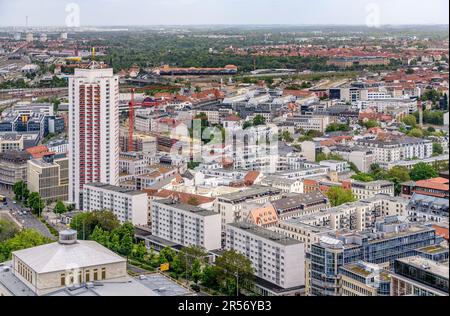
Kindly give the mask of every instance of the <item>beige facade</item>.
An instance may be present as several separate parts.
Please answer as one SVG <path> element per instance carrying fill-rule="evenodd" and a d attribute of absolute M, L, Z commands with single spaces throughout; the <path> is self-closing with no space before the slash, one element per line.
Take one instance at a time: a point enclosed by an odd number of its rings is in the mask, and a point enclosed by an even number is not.
<path fill-rule="evenodd" d="M 0 153 L 1 153 L 9 151 L 20 151 L 24 149 L 23 138 L 23 136 L 14 134 L 9 135 L 7 134 L 3 136 L 0 136 Z"/>
<path fill-rule="evenodd" d="M 56 271 L 48 273 L 38 273 L 30 268 L 22 261 L 13 255 L 13 265 L 16 276 L 26 285 L 38 295 L 43 295 L 54 292 L 67 287 L 67 286 L 78 285 L 89 282 L 110 280 L 125 277 L 127 276 L 126 269 L 126 262 L 121 262 L 94 266 L 69 268 L 65 270 Z"/>
<path fill-rule="evenodd" d="M 64 201 L 68 200 L 68 158 L 62 158 L 60 159 L 56 159 L 52 162 L 47 162 L 43 160 L 32 160 L 28 161 L 27 175 L 28 183 L 28 189 L 32 192 L 38 192 L 44 201 L 55 201 L 59 200 Z"/>

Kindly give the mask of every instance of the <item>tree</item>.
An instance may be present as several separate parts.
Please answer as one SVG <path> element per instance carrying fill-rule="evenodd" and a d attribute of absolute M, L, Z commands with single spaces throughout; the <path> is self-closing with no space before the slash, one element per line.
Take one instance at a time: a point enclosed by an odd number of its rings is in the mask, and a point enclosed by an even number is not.
<path fill-rule="evenodd" d="M 333 207 L 341 205 L 347 203 L 356 201 L 356 199 L 354 195 L 351 190 L 342 188 L 343 187 L 332 187 L 325 193 L 328 198 L 330 202 Z"/>
<path fill-rule="evenodd" d="M 34 213 L 38 213 L 40 215 L 42 211 L 43 211 L 45 207 L 45 203 L 44 202 L 41 198 L 38 192 L 32 192 L 29 196 L 27 201 L 27 205 L 31 208 Z"/>
<path fill-rule="evenodd" d="M 207 265 L 208 266 L 205 266 L 202 272 L 200 279 L 201 284 L 208 288 L 215 289 L 219 289 L 218 274 L 219 274 L 218 270 L 220 269 L 215 266 L 211 266 Z"/>
<path fill-rule="evenodd" d="M 375 120 L 369 120 L 365 122 L 360 122 L 360 125 L 364 126 L 365 127 L 367 128 L 365 129 L 370 129 L 376 127 L 380 126 L 379 125 L 379 123 Z"/>
<path fill-rule="evenodd" d="M 349 131 L 351 130 L 350 126 L 346 124 L 332 123 L 326 128 L 326 131 L 327 133 L 339 131 Z"/>
<path fill-rule="evenodd" d="M 67 208 L 66 207 L 62 201 L 58 200 L 55 206 L 54 211 L 55 214 L 62 214 L 67 212 Z"/>
<path fill-rule="evenodd" d="M 401 191 L 401 183 L 406 182 L 410 180 L 410 177 L 409 172 L 407 168 L 402 166 L 395 166 L 388 171 L 384 180 L 388 180 L 394 183 L 395 195 L 400 195 Z"/>
<path fill-rule="evenodd" d="M 18 181 L 20 182 L 16 182 L 13 186 L 13 191 L 15 195 L 15 200 L 20 201 L 20 202 L 25 201 L 28 199 L 29 191 L 25 182 L 23 181 Z"/>
<path fill-rule="evenodd" d="M 265 118 L 261 115 L 259 114 L 255 116 L 253 120 L 253 126 L 257 126 L 264 125 L 266 122 Z"/>
<path fill-rule="evenodd" d="M 281 140 L 282 140 L 288 143 L 292 143 L 294 140 L 294 139 L 291 135 L 289 131 L 286 130 L 282 132 L 281 136 Z"/>
<path fill-rule="evenodd" d="M 433 143 L 433 154 L 436 155 L 442 155 L 443 153 L 443 148 L 441 144 L 439 143 Z"/>
<path fill-rule="evenodd" d="M 143 261 L 148 253 L 147 248 L 144 241 L 142 241 L 139 243 L 134 245 L 133 248 L 132 253 L 132 257 L 138 260 Z"/>
<path fill-rule="evenodd" d="M 236 252 L 235 250 L 226 250 L 221 256 L 216 259 L 216 267 L 218 268 L 213 270 L 217 273 L 217 279 L 220 286 L 228 295 L 236 295 L 239 291 L 238 286 L 240 288 L 244 286 L 250 288 L 252 287 L 254 280 L 254 270 L 252 266 L 252 262 L 246 256 Z"/>
<path fill-rule="evenodd" d="M 32 229 L 25 229 L 14 235 L 15 236 L 5 241 L 0 243 L 0 262 L 6 261 L 11 259 L 11 253 L 15 251 L 25 249 L 42 245 L 48 243 L 52 242 L 52 240 L 44 236 L 37 231 Z"/>
<path fill-rule="evenodd" d="M 177 256 L 178 260 L 178 267 L 180 273 L 184 272 L 187 277 L 192 275 L 194 262 L 198 261 L 200 263 L 204 263 L 207 254 L 205 250 L 201 247 L 197 246 L 191 246 L 189 247 L 183 247 L 180 251 Z"/>
<path fill-rule="evenodd" d="M 405 124 L 409 126 L 414 127 L 417 125 L 417 121 L 415 116 L 413 115 L 408 115 L 404 117 L 402 121 Z"/>
<path fill-rule="evenodd" d="M 366 182 L 370 182 L 374 181 L 374 177 L 373 179 L 372 175 L 365 173 L 359 173 L 353 176 L 352 175 L 352 179 L 357 180 L 355 181 Z"/>
<path fill-rule="evenodd" d="M 249 128 L 253 126 L 252 122 L 250 121 L 245 121 L 243 125 L 243 128 L 244 130 Z"/>
<path fill-rule="evenodd" d="M 409 75 L 414 74 L 414 69 L 412 68 L 408 68 L 407 70 L 406 68 L 405 74 Z"/>
<path fill-rule="evenodd" d="M 111 232 L 115 229 L 120 227 L 120 223 L 115 215 L 109 211 L 105 210 L 101 211 L 86 212 L 80 213 L 74 216 L 70 224 L 71 228 L 78 232 L 78 239 L 83 240 L 90 239 L 91 235 L 96 227 L 97 226 L 108 232 Z"/>
<path fill-rule="evenodd" d="M 127 257 L 127 260 L 130 255 L 133 249 L 133 236 L 132 236 L 129 234 L 125 234 L 121 240 L 120 243 L 120 248 L 119 253 Z"/>
<path fill-rule="evenodd" d="M 13 237 L 19 231 L 17 226 L 11 221 L 5 220 L 0 219 L 0 242 L 4 241 Z"/>
<path fill-rule="evenodd" d="M 165 247 L 167 248 L 162 249 L 160 253 L 159 254 L 159 258 L 160 264 L 167 263 L 172 263 L 174 260 L 176 256 L 176 251 L 169 247 Z"/>
<path fill-rule="evenodd" d="M 438 175 L 438 173 L 432 166 L 422 162 L 420 162 L 414 166 L 410 173 L 410 176 L 413 181 L 425 180 L 427 179 L 436 178 Z"/>
<path fill-rule="evenodd" d="M 424 137 L 424 133 L 423 133 L 422 129 L 418 128 L 414 128 L 406 135 L 413 137 L 419 138 L 423 138 Z"/>

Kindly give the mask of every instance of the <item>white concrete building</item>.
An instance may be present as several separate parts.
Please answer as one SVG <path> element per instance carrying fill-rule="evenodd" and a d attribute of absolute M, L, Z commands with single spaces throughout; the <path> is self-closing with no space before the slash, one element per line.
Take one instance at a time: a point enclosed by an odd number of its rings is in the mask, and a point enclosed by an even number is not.
<path fill-rule="evenodd" d="M 113 74 L 113 69 L 98 69 L 93 65 L 88 69 L 76 69 L 74 76 L 69 78 L 69 179 L 69 200 L 79 208 L 82 200 L 81 194 L 84 184 L 95 182 L 106 183 L 117 186 L 119 177 L 119 78 Z"/>
<path fill-rule="evenodd" d="M 374 156 L 373 163 L 385 164 L 398 161 L 417 159 L 424 159 L 432 157 L 433 151 L 432 140 L 421 139 L 412 137 L 395 137 L 397 138 L 392 138 L 376 140 L 363 139 L 355 141 L 358 146 L 365 147 L 373 150 Z"/>
<path fill-rule="evenodd" d="M 263 228 L 258 227 L 248 223 L 235 223 L 227 225 L 226 236 L 226 249 L 233 250 L 244 255 L 251 260 L 255 271 L 255 276 L 274 284 L 284 289 L 292 289 L 304 287 L 305 283 L 305 252 L 303 243 Z"/>
<path fill-rule="evenodd" d="M 152 200 L 151 218 L 152 228 L 152 235 L 185 246 L 198 246 L 202 247 L 208 251 L 220 249 L 221 245 L 220 214 L 191 205 L 187 204 L 181 203 L 175 199 Z"/>
<path fill-rule="evenodd" d="M 350 171 L 350 166 L 348 162 L 346 161 L 329 160 L 325 160 L 318 163 L 322 166 L 328 167 L 330 170 L 331 171 L 338 172 L 338 173 Z"/>
<path fill-rule="evenodd" d="M 83 197 L 83 211 L 95 211 L 108 210 L 114 213 L 121 223 L 130 222 L 134 225 L 147 225 L 148 221 L 148 200 L 146 192 L 125 189 L 120 187 L 99 183 L 84 184 Z"/>
<path fill-rule="evenodd" d="M 381 194 L 385 194 L 393 197 L 395 193 L 394 183 L 389 181 L 380 180 L 378 181 L 365 182 L 359 181 L 352 181 L 351 190 L 358 200 L 369 198 L 376 195 Z"/>

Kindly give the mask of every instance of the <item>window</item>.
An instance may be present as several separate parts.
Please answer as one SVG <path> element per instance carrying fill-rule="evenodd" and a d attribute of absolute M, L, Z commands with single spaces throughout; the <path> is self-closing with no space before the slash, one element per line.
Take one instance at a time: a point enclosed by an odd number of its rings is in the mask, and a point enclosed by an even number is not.
<path fill-rule="evenodd" d="M 94 269 L 94 281 L 97 281 L 98 279 L 98 269 Z"/>
<path fill-rule="evenodd" d="M 85 276 L 85 280 L 86 282 L 90 282 L 90 271 L 88 270 L 86 270 Z"/>
<path fill-rule="evenodd" d="M 102 268 L 102 279 L 106 279 L 106 268 Z"/>
<path fill-rule="evenodd" d="M 66 285 L 66 281 L 65 274 L 61 274 L 61 286 L 65 286 Z"/>

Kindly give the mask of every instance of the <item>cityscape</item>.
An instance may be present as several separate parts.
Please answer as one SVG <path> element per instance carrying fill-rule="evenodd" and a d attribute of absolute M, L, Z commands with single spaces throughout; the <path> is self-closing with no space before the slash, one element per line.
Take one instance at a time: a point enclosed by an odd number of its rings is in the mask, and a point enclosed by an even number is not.
<path fill-rule="evenodd" d="M 12 4 L 0 0 L 0 229 L 0 296 L 129 296 L 184 297 L 177 309 L 211 312 L 215 306 L 189 303 L 189 299 L 218 297 L 239 298 L 244 304 L 230 301 L 229 310 L 270 311 L 270 299 L 292 297 L 299 303 L 318 296 L 339 297 L 449 296 L 449 34 L 447 1 L 430 0 L 421 11 L 414 5 L 394 14 L 380 1 L 368 2 L 345 0 L 345 4 L 356 3 L 351 17 L 328 0 L 319 0 L 323 7 L 303 1 L 281 0 L 277 7 L 267 1 L 217 2 L 217 8 L 202 8 L 207 1 L 128 1 L 134 5 L 142 3 L 142 12 L 128 13 L 126 1 L 81 1 L 71 3 L 43 1 L 41 11 L 30 1 Z M 143 11 L 161 8 L 154 21 L 140 19 Z M 302 20 L 301 5 L 309 17 Z"/>

